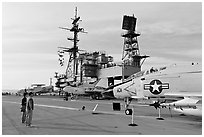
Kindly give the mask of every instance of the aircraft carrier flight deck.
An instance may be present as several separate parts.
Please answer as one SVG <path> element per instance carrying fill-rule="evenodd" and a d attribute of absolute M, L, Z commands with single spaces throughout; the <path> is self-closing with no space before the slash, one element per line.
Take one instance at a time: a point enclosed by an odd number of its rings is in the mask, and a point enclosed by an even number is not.
<path fill-rule="evenodd" d="M 121 111 L 113 111 L 112 106 L 112 102 L 120 102 L 119 100 L 91 100 L 85 99 L 71 100 L 65 101 L 61 98 L 55 97 L 34 97 L 35 105 L 33 114 L 33 118 L 32 127 L 27 127 L 21 123 L 21 114 L 20 109 L 21 97 L 17 96 L 2 96 L 2 135 L 202 135 L 202 119 L 198 117 L 192 116 L 182 116 L 178 113 L 173 111 L 170 113 L 167 107 L 161 110 L 161 116 L 165 120 L 157 120 L 158 114 L 158 110 L 152 107 L 149 107 L 133 102 L 134 106 L 134 123 L 138 126 L 128 126 L 132 121 L 131 116 L 125 115 L 123 106 L 121 107 Z M 92 113 L 94 108 L 98 104 L 95 115 Z M 85 107 L 83 111 L 82 109 L 83 105 Z M 123 104 L 121 100 L 121 106 Z"/>

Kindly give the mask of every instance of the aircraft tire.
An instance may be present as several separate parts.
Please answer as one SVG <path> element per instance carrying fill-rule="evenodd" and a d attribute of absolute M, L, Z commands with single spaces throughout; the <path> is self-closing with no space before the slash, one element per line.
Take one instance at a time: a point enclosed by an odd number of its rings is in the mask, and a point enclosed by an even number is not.
<path fill-rule="evenodd" d="M 132 115 L 132 109 L 126 109 L 125 112 L 126 115 Z"/>

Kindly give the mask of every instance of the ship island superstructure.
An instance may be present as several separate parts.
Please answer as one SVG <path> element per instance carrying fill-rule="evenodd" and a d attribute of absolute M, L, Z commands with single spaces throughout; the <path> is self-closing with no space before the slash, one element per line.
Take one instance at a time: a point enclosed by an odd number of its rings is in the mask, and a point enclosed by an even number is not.
<path fill-rule="evenodd" d="M 80 17 L 77 16 L 77 7 L 75 10 L 75 17 L 72 23 L 73 27 L 69 29 L 70 28 L 59 27 L 62 29 L 67 30 L 74 33 L 74 38 L 68 38 L 66 39 L 74 43 L 72 48 L 63 47 L 59 47 L 60 51 L 58 51 L 60 65 L 64 65 L 64 54 L 65 52 L 69 53 L 69 57 L 65 74 L 60 75 L 56 73 L 57 82 L 55 86 L 62 90 L 66 86 L 80 86 L 90 81 L 96 81 L 95 88 L 102 88 L 104 89 L 114 85 L 116 82 L 120 81 L 120 82 L 127 78 L 131 75 L 140 71 L 141 71 L 141 67 L 144 61 L 148 56 L 141 56 L 140 53 L 138 41 L 140 34 L 135 31 L 137 19 L 133 16 L 129 16 L 125 15 L 123 16 L 122 29 L 126 31 L 120 36 L 124 39 L 123 47 L 123 51 L 122 55 L 121 64 L 114 63 L 112 56 L 107 55 L 105 51 L 99 51 L 89 52 L 79 49 L 78 46 L 79 39 L 78 38 L 78 33 L 86 33 L 83 28 L 80 28 L 79 25 Z"/>

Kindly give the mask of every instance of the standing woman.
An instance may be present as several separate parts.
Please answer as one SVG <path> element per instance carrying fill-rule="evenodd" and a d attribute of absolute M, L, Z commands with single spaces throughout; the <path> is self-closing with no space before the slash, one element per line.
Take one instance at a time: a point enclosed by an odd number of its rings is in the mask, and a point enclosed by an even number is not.
<path fill-rule="evenodd" d="M 22 119 L 22 123 L 25 123 L 26 117 L 26 109 L 27 97 L 28 93 L 26 92 L 24 92 L 24 97 L 22 99 L 21 105 Z"/>

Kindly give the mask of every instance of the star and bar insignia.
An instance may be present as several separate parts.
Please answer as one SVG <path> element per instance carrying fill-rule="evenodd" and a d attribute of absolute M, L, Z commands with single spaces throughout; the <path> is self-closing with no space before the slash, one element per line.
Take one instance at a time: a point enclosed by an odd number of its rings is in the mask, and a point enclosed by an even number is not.
<path fill-rule="evenodd" d="M 148 90 L 153 94 L 157 95 L 161 93 L 163 89 L 169 89 L 169 83 L 163 83 L 159 80 L 155 79 L 156 80 L 153 80 L 149 83 L 151 84 L 144 84 L 144 90 Z"/>

